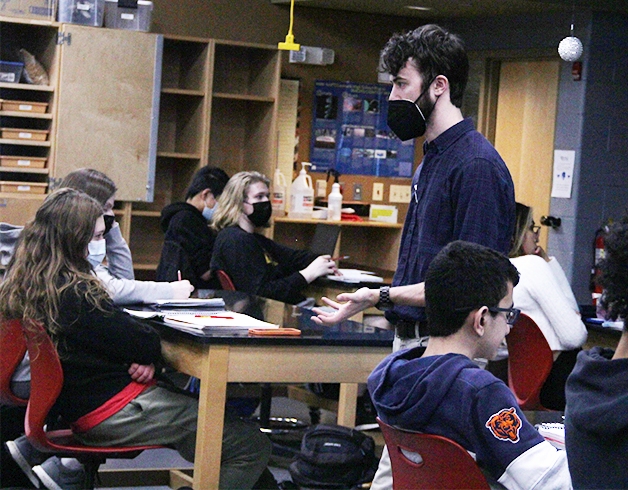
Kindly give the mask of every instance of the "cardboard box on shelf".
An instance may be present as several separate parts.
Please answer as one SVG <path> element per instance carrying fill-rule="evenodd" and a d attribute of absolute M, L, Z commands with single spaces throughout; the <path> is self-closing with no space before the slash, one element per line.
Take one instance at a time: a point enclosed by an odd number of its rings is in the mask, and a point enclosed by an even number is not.
<path fill-rule="evenodd" d="M 2 0 L 0 3 L 0 15 L 15 17 L 20 17 L 54 21 L 56 9 L 56 0 Z"/>

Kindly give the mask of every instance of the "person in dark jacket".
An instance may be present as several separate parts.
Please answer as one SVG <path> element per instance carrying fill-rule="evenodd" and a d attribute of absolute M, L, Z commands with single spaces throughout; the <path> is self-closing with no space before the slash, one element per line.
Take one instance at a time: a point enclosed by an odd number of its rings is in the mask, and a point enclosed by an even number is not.
<path fill-rule="evenodd" d="M 401 429 L 443 436 L 453 440 L 475 455 L 476 460 L 490 477 L 509 489 L 570 489 L 571 485 L 565 452 L 558 450 L 545 440 L 526 419 L 509 387 L 489 372 L 479 368 L 472 360 L 478 358 L 491 359 L 518 316 L 519 310 L 513 308 L 513 288 L 518 282 L 517 270 L 506 257 L 484 246 L 462 241 L 455 241 L 443 248 L 432 261 L 426 275 L 426 311 L 431 335 L 425 348 L 419 346 L 398 351 L 385 359 L 368 377 L 368 388 L 379 417 L 386 423 Z"/>
<path fill-rule="evenodd" d="M 209 226 L 219 197 L 229 179 L 228 175 L 220 168 L 206 166 L 196 172 L 186 193 L 185 202 L 178 202 L 168 205 L 162 210 L 160 226 L 166 235 L 157 272 L 157 281 L 175 281 L 181 279 L 188 279 L 196 289 L 219 289 L 218 280 L 211 275 L 210 265 L 215 239 L 215 233 Z"/>
<path fill-rule="evenodd" d="M 570 470 L 574 489 L 628 489 L 628 379 L 628 330 L 624 322 L 628 315 L 628 216 L 621 223 L 615 224 L 605 238 L 606 259 L 602 262 L 600 283 L 605 290 L 600 301 L 610 320 L 623 319 L 624 323 L 622 335 L 615 351 L 607 348 L 596 347 L 578 354 L 576 364 L 566 383 L 565 440 Z"/>
<path fill-rule="evenodd" d="M 317 256 L 306 250 L 296 250 L 278 244 L 254 230 L 268 226 L 272 211 L 269 195 L 269 179 L 258 172 L 241 172 L 236 174 L 229 180 L 219 201 L 212 225 L 219 233 L 217 237 L 211 262 L 211 270 L 223 270 L 231 279 L 237 290 L 293 304 L 299 303 L 305 299 L 302 292 L 309 283 L 319 277 L 337 272 L 336 265 L 329 255 Z"/>
<path fill-rule="evenodd" d="M 88 246 L 94 238 L 102 235 L 105 229 L 102 206 L 92 198 L 77 190 L 62 188 L 49 195 L 37 212 L 34 220 L 27 224 L 0 288 L 0 320 L 31 319 L 43 324 L 58 350 L 63 372 L 63 386 L 53 409 L 67 423 L 71 425 L 78 439 L 85 444 L 94 446 L 165 445 L 173 447 L 188 461 L 193 461 L 195 454 L 198 400 L 157 385 L 154 378 L 156 367 L 162 364 L 160 336 L 150 326 L 134 318 L 115 305 L 100 280 L 92 274 Z M 257 427 L 226 412 L 219 488 L 251 488 L 265 469 L 271 452 L 270 441 Z"/>

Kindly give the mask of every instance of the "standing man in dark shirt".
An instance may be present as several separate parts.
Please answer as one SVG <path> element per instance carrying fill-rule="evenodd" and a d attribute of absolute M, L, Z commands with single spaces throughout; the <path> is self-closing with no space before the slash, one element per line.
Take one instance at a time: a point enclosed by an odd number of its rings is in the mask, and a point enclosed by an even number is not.
<path fill-rule="evenodd" d="M 327 304 L 338 309 L 333 313 L 318 312 L 320 323 L 333 323 L 374 305 L 386 311 L 386 317 L 395 327 L 394 351 L 417 345 L 421 337 L 428 334 L 424 305 L 424 278 L 430 262 L 445 245 L 458 239 L 480 244 L 504 253 L 508 252 L 514 227 L 515 203 L 513 182 L 507 167 L 495 149 L 473 126 L 471 119 L 463 117 L 460 109 L 468 77 L 469 64 L 462 39 L 435 25 L 425 25 L 411 32 L 393 35 L 382 52 L 383 65 L 392 76 L 393 86 L 389 99 L 388 125 L 402 141 L 425 135 L 424 157 L 413 178 L 411 200 L 404 225 L 397 268 L 391 287 L 376 289 L 363 288 L 353 293 L 340 294 L 337 299 L 344 304 L 326 300 Z M 388 463 L 382 463 L 373 483 L 372 489 L 392 488 L 392 479 Z"/>

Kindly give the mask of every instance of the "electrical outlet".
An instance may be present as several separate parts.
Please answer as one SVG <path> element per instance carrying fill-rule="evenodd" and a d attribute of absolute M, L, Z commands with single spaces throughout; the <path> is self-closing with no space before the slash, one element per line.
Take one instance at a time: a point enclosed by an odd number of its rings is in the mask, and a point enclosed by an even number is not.
<path fill-rule="evenodd" d="M 353 200 L 356 201 L 361 201 L 363 193 L 362 194 L 363 186 L 361 183 L 354 183 L 353 186 Z"/>
<path fill-rule="evenodd" d="M 372 200 L 375 201 L 383 201 L 384 189 L 384 184 L 382 183 L 374 183 L 373 186 L 373 191 Z"/>
<path fill-rule="evenodd" d="M 397 203 L 409 203 L 411 194 L 411 186 L 403 185 L 390 185 L 390 194 L 389 201 Z"/>
<path fill-rule="evenodd" d="M 319 179 L 316 182 L 317 197 L 322 197 L 322 198 L 326 197 L 327 193 L 327 184 L 326 180 Z"/>

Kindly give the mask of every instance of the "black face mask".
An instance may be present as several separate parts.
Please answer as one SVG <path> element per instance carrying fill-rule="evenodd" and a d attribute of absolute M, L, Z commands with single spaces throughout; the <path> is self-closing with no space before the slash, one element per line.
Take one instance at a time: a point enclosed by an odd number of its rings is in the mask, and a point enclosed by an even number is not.
<path fill-rule="evenodd" d="M 414 102 L 410 100 L 393 100 L 388 102 L 388 110 L 387 123 L 390 128 L 402 142 L 424 135 L 426 130 L 426 122 L 434 109 L 435 103 L 428 108 L 420 109 L 418 105 L 419 100 L 426 94 L 433 80 Z"/>
<path fill-rule="evenodd" d="M 115 217 L 111 215 L 103 215 L 104 222 L 105 224 L 105 228 L 104 235 L 105 235 L 112 229 L 114 221 L 115 221 Z"/>
<path fill-rule="evenodd" d="M 248 218 L 255 227 L 263 227 L 267 225 L 269 221 L 272 214 L 272 206 L 270 201 L 264 201 L 262 202 L 250 203 L 253 207 L 253 212 L 247 216 Z"/>

